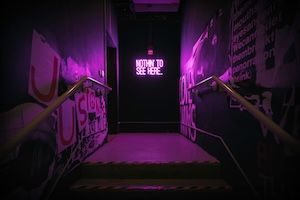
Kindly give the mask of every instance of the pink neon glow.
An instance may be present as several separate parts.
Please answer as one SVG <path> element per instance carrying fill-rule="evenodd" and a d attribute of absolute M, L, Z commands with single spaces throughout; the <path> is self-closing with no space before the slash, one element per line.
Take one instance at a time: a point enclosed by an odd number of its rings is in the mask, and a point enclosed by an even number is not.
<path fill-rule="evenodd" d="M 161 72 L 161 68 L 164 67 L 164 63 L 163 59 L 136 59 L 136 74 L 139 75 L 144 76 L 148 75 L 153 76 L 160 76 L 164 74 Z"/>

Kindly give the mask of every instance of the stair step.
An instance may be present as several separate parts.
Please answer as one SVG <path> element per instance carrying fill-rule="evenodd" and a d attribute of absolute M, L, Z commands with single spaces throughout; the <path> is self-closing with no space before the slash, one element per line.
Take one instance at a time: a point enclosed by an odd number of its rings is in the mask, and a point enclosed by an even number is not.
<path fill-rule="evenodd" d="M 80 179 L 74 183 L 71 187 L 72 190 L 150 190 L 148 191 L 155 190 L 231 190 L 231 188 L 224 180 L 220 179 Z"/>
<path fill-rule="evenodd" d="M 56 192 L 53 199 L 140 199 L 168 199 L 172 198 L 181 199 L 212 199 L 231 198 L 233 193 L 231 186 L 224 181 L 221 176 L 221 166 L 219 161 L 210 155 L 198 146 L 192 143 L 182 136 L 173 134 L 120 134 L 111 140 L 109 144 L 105 145 L 90 157 L 86 159 L 86 163 L 81 164 L 76 173 L 80 179 L 61 182 L 62 188 Z"/>
<path fill-rule="evenodd" d="M 232 190 L 231 186 L 227 184 L 224 180 L 218 179 L 80 179 L 73 184 L 70 188 L 71 193 L 74 197 L 79 198 L 83 197 L 87 198 L 110 197 L 133 197 L 142 198 L 165 197 L 169 197 L 173 196 L 178 197 L 182 194 L 182 197 L 193 197 L 197 194 L 197 197 L 201 197 L 206 196 L 210 198 L 215 197 L 223 197 L 224 194 L 230 194 Z"/>
<path fill-rule="evenodd" d="M 204 179 L 215 178 L 220 178 L 220 166 L 219 162 L 182 162 L 160 163 L 129 163 L 123 162 L 121 163 L 111 162 L 109 163 L 86 163 L 82 165 L 82 178 L 104 178 L 133 179 L 147 178 L 154 179 L 158 179 L 165 178 L 163 179 L 174 178 L 182 178 L 193 179 L 200 178 Z"/>

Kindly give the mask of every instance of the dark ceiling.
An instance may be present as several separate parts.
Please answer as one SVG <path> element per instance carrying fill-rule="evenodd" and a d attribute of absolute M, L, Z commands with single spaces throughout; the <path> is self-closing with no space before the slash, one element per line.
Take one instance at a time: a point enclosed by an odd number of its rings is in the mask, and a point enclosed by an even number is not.
<path fill-rule="evenodd" d="M 113 3 L 116 10 L 118 19 L 120 22 L 127 21 L 158 21 L 179 22 L 181 17 L 181 8 L 184 0 L 179 1 L 173 0 L 167 0 L 169 1 L 173 1 L 177 2 L 176 5 L 166 5 L 166 0 L 142 0 L 148 3 L 146 4 L 138 4 L 141 0 L 137 1 L 138 0 L 113 0 Z"/>

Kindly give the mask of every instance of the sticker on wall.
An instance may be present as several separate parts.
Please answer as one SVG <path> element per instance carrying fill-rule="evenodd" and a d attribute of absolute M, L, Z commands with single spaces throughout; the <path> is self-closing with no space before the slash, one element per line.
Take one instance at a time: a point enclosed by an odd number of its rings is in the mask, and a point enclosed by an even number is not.
<path fill-rule="evenodd" d="M 57 97 L 59 73 L 60 69 L 59 70 L 60 62 L 60 57 L 45 41 L 42 35 L 41 35 L 34 30 L 33 33 L 32 41 L 31 58 L 29 74 L 29 94 L 33 97 L 38 101 L 44 104 L 48 105 Z"/>
<path fill-rule="evenodd" d="M 76 141 L 75 116 L 75 105 L 74 101 L 70 100 L 66 100 L 58 109 L 58 135 L 57 133 L 58 153 L 59 153 L 71 145 Z"/>

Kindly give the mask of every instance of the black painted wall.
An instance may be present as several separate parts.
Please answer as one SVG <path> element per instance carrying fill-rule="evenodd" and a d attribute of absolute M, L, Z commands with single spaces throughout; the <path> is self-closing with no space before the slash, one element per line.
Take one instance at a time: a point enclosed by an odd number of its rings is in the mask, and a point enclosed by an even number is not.
<path fill-rule="evenodd" d="M 120 131 L 177 131 L 177 125 L 171 123 L 179 121 L 178 100 L 179 55 L 180 27 L 179 21 L 154 20 L 134 20 L 130 21 L 124 21 L 120 23 L 119 31 L 120 51 L 120 95 L 119 99 L 120 105 Z M 141 76 L 137 76 L 135 70 L 135 58 L 164 58 L 165 65 L 162 76 L 155 76 L 149 77 Z M 154 50 L 154 56 L 147 56 L 147 48 L 151 31 L 152 29 L 152 43 Z M 131 123 L 126 125 L 126 122 L 137 122 L 147 122 L 147 124 Z"/>

